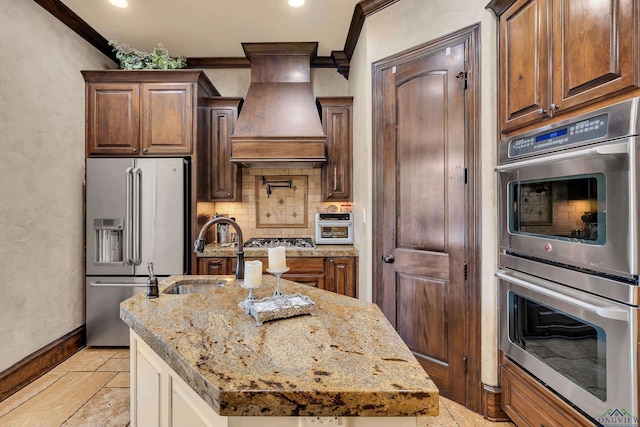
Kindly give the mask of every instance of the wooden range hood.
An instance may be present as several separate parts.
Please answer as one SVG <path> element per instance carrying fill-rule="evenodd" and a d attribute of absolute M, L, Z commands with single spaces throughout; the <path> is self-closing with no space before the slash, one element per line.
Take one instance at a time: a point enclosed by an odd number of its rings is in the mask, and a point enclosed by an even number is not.
<path fill-rule="evenodd" d="M 326 136 L 323 130 L 310 83 L 310 65 L 317 52 L 317 42 L 305 43 L 242 43 L 245 54 L 251 65 L 251 82 L 240 114 L 231 137 L 232 149 L 231 161 L 249 167 L 319 167 L 326 162 L 325 148 Z"/>

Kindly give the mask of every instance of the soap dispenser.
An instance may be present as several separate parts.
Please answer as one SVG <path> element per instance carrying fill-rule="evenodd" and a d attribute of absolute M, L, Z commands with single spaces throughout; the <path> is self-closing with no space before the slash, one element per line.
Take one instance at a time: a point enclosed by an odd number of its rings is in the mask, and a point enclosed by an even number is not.
<path fill-rule="evenodd" d="M 149 276 L 147 280 L 147 287 L 146 296 L 148 299 L 155 298 L 159 297 L 158 282 L 157 278 L 154 273 L 153 263 L 148 261 L 148 266 Z"/>

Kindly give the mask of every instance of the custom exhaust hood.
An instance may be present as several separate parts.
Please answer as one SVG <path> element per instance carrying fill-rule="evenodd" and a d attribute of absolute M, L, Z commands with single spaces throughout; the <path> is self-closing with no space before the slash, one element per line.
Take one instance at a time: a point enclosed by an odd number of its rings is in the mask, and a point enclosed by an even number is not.
<path fill-rule="evenodd" d="M 319 167 L 326 162 L 325 148 L 326 136 L 323 130 L 310 83 L 310 65 L 317 52 L 317 42 L 310 43 L 242 43 L 245 54 L 251 64 L 251 82 L 240 114 L 231 137 L 232 150 L 231 161 L 249 167 Z"/>

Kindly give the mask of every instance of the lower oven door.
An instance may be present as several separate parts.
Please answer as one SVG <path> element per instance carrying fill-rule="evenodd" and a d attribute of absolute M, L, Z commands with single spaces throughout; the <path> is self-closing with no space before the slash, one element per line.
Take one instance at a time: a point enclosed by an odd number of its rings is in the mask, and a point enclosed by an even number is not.
<path fill-rule="evenodd" d="M 552 282 L 522 273 L 508 270 L 500 270 L 495 274 L 500 280 L 500 347 L 506 355 L 562 397 L 596 420 L 603 420 L 615 409 L 637 417 L 638 401 L 636 332 L 638 316 L 638 309 Z"/>

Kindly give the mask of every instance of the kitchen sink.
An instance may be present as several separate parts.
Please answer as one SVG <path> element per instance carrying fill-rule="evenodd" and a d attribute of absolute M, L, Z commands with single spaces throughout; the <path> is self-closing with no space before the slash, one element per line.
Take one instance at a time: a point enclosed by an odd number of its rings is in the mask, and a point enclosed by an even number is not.
<path fill-rule="evenodd" d="M 168 294 L 196 294 L 210 291 L 222 286 L 233 284 L 236 282 L 235 276 L 231 275 L 227 276 L 205 277 L 201 278 L 177 281 L 162 292 Z"/>

